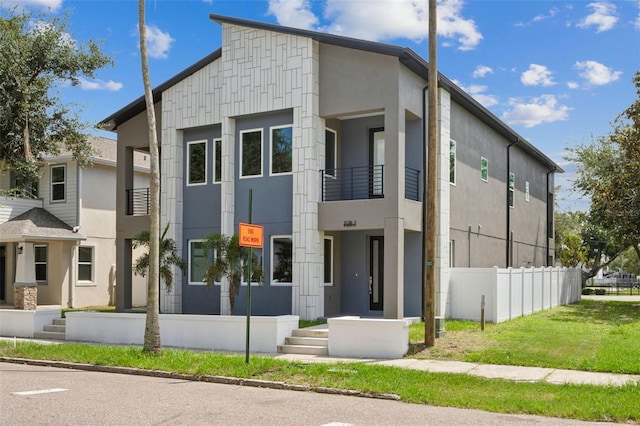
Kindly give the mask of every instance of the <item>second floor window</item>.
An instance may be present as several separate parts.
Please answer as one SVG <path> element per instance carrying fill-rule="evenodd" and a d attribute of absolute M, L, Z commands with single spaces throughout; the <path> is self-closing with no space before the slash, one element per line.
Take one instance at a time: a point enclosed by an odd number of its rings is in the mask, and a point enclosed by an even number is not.
<path fill-rule="evenodd" d="M 240 159 L 241 172 L 239 177 L 257 177 L 262 176 L 262 130 L 250 130 L 241 132 Z"/>
<path fill-rule="evenodd" d="M 51 171 L 51 193 L 50 197 L 51 201 L 65 201 L 66 195 L 66 165 L 57 165 L 55 166 L 51 166 L 50 173 Z"/>
<path fill-rule="evenodd" d="M 196 141 L 194 142 L 188 142 L 187 172 L 188 176 L 187 185 L 197 185 L 206 184 L 207 166 L 207 145 L 206 141 Z"/>
<path fill-rule="evenodd" d="M 271 174 L 275 174 L 292 173 L 292 126 L 287 126 L 285 127 L 271 127 Z"/>
<path fill-rule="evenodd" d="M 214 182 L 222 182 L 222 139 L 214 139 Z"/>

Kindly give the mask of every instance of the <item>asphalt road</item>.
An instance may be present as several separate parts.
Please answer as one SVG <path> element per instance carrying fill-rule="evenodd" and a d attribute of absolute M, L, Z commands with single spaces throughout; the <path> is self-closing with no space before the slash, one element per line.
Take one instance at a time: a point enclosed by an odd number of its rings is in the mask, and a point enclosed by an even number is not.
<path fill-rule="evenodd" d="M 566 425 L 588 423 L 532 416 L 495 414 L 478 411 L 408 404 L 403 402 L 333 395 L 197 382 L 173 379 L 93 372 L 46 367 L 0 363 L 0 425 L 183 425 L 310 425 L 314 426 L 379 425 Z"/>

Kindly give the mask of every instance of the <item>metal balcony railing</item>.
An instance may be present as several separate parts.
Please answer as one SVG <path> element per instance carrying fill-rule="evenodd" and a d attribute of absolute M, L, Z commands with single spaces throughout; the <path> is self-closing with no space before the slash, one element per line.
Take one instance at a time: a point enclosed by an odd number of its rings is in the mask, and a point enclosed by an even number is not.
<path fill-rule="evenodd" d="M 384 165 L 370 166 L 321 170 L 321 185 L 322 201 L 335 201 L 380 198 L 384 197 Z"/>
<path fill-rule="evenodd" d="M 126 215 L 135 216 L 148 216 L 150 208 L 150 188 L 140 188 L 138 189 L 130 189 L 126 191 L 127 199 L 126 211 Z"/>

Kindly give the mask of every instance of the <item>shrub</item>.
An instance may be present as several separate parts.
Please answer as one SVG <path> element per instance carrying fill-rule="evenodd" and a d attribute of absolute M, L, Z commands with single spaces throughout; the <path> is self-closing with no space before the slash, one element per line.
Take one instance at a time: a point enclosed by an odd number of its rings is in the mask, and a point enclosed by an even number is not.
<path fill-rule="evenodd" d="M 604 289 L 599 289 L 601 288 L 595 290 L 595 292 L 596 295 L 604 295 L 606 294 L 606 290 Z"/>
<path fill-rule="evenodd" d="M 592 295 L 594 291 L 593 289 L 589 288 L 584 288 L 582 291 L 582 295 Z"/>

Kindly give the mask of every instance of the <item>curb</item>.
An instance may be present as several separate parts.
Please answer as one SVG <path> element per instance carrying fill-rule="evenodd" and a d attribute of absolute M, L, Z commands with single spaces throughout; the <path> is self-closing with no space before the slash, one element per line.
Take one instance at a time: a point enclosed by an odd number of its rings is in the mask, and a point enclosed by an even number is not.
<path fill-rule="evenodd" d="M 290 384 L 283 382 L 210 375 L 197 375 L 169 372 L 157 370 L 148 370 L 129 367 L 118 367 L 56 361 L 37 360 L 7 357 L 0 357 L 0 362 L 80 370 L 86 371 L 133 375 L 194 381 L 242 386 L 306 392 L 311 392 L 356 397 L 398 401 L 402 399 L 397 394 L 379 394 L 346 389 L 308 386 L 304 385 Z"/>

